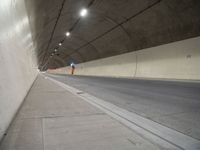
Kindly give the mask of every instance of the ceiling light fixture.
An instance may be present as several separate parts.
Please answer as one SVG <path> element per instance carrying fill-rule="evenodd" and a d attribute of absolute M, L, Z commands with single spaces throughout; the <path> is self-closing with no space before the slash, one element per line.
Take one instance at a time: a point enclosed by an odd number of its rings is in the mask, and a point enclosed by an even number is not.
<path fill-rule="evenodd" d="M 81 17 L 85 17 L 87 15 L 88 11 L 86 8 L 82 8 L 84 9 L 81 9 L 80 14 Z"/>
<path fill-rule="evenodd" d="M 57 52 L 57 49 L 53 50 L 56 52 Z"/>
<path fill-rule="evenodd" d="M 70 36 L 70 32 L 66 32 L 66 36 L 69 37 Z"/>
<path fill-rule="evenodd" d="M 60 42 L 59 45 L 60 46 L 63 44 Z"/>

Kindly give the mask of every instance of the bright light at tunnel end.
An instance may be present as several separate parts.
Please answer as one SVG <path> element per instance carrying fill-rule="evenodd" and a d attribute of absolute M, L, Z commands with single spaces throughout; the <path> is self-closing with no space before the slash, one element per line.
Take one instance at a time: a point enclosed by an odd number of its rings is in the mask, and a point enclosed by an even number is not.
<path fill-rule="evenodd" d="M 84 9 L 81 9 L 80 14 L 81 17 L 85 17 L 88 13 L 88 10 L 86 8 L 82 8 Z"/>

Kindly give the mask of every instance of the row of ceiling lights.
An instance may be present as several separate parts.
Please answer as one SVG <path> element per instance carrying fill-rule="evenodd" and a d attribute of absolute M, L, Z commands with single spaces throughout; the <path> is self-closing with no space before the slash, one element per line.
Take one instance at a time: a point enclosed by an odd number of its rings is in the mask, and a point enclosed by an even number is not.
<path fill-rule="evenodd" d="M 80 15 L 79 13 L 80 17 L 84 17 L 87 16 L 88 12 L 89 11 L 85 8 L 83 8 L 82 10 L 81 8 Z M 53 57 L 56 53 L 58 50 L 59 49 L 55 48 L 54 51 L 50 56 L 51 57 Z M 66 37 L 69 37 L 71 35 L 70 31 L 68 31 L 65 33 Z M 57 45 L 62 46 L 62 42 L 61 42 Z"/>

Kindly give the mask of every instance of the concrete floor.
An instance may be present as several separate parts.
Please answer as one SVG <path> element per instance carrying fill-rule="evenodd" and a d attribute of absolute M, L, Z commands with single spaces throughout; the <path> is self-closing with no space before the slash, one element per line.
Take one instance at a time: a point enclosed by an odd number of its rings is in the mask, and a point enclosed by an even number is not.
<path fill-rule="evenodd" d="M 95 77 L 71 76 L 62 75 L 50 75 L 51 77 L 88 93 L 111 103 L 119 107 L 135 113 L 159 123 L 170 128 L 197 139 L 200 139 L 200 83 L 177 82 L 163 81 L 138 80 L 126 79 L 109 78 Z"/>
<path fill-rule="evenodd" d="M 63 88 L 55 84 L 51 81 L 39 75 L 30 91 L 16 117 L 10 127 L 0 146 L 0 150 L 67 150 L 65 149 L 74 150 L 146 150 L 158 150 L 163 148 L 143 138 L 134 132 L 95 107 L 84 101 L 78 97 L 68 92 Z"/>

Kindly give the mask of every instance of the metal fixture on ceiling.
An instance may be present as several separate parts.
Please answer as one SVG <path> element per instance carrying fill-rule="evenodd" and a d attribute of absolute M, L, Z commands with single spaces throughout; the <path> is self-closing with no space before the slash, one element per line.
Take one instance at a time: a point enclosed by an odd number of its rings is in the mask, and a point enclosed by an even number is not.
<path fill-rule="evenodd" d="M 66 36 L 69 37 L 71 33 L 68 31 L 67 33 L 66 31 Z"/>
<path fill-rule="evenodd" d="M 80 14 L 81 17 L 83 17 L 87 16 L 88 10 L 86 8 L 82 8 L 84 9 L 81 9 Z"/>

